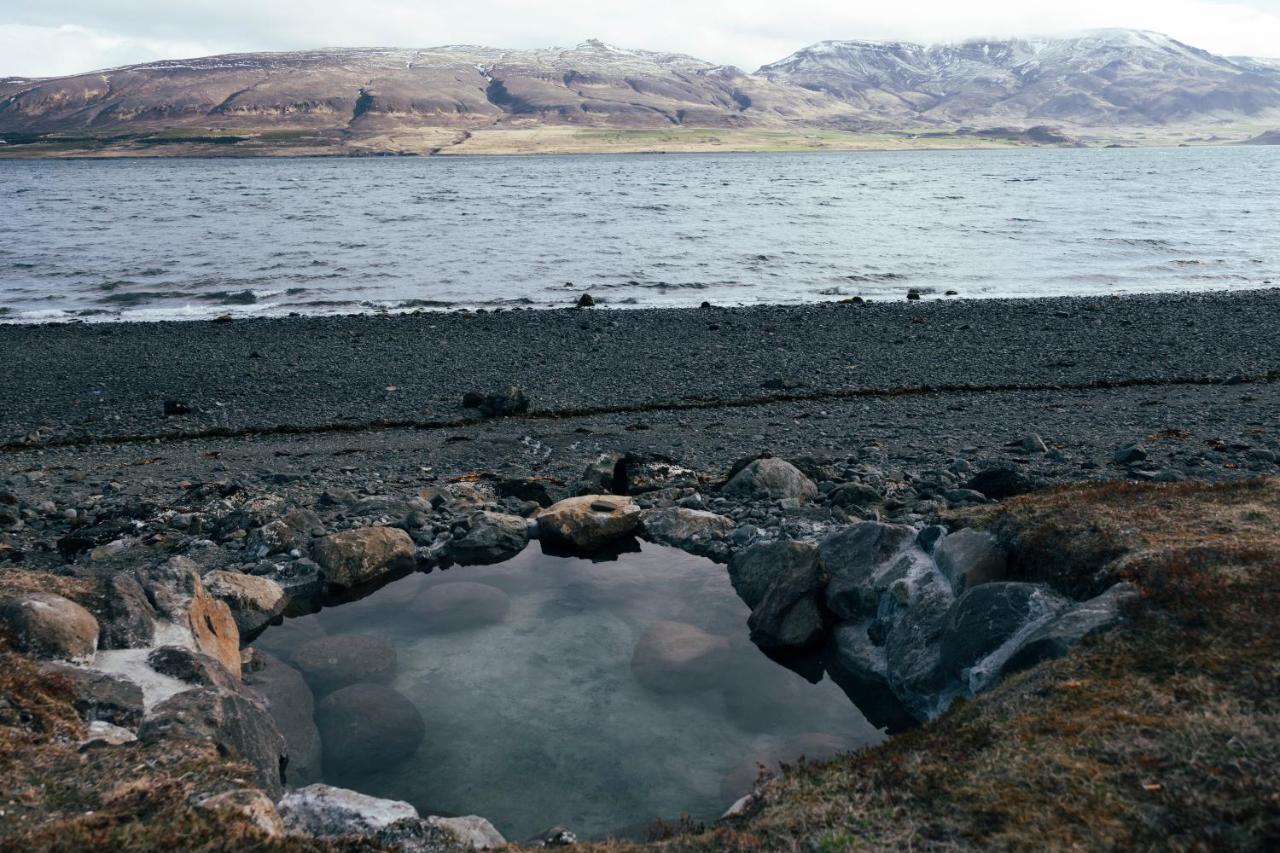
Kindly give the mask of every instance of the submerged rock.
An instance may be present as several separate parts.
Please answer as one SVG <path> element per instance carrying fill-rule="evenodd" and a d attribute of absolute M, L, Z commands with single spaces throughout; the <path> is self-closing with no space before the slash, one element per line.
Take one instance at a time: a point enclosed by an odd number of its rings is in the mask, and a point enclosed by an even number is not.
<path fill-rule="evenodd" d="M 310 686 L 318 693 L 325 693 L 359 682 L 377 682 L 388 681 L 393 677 L 396 666 L 396 653 L 394 647 L 380 638 L 358 634 L 337 634 L 317 638 L 301 644 L 292 654 L 292 662 L 303 675 Z"/>
<path fill-rule="evenodd" d="M 735 474 L 722 489 L 725 495 L 750 498 L 766 498 L 776 500 L 792 498 L 804 501 L 812 500 L 818 493 L 817 486 L 797 468 L 784 460 L 770 457 L 752 461 Z"/>
<path fill-rule="evenodd" d="M 490 585 L 466 581 L 452 581 L 433 585 L 424 590 L 415 598 L 410 607 L 414 614 L 422 618 L 421 627 L 428 632 L 452 632 L 500 622 L 505 618 L 510 606 L 510 599 L 504 591 Z"/>
<path fill-rule="evenodd" d="M 412 758 L 425 735 L 425 723 L 421 714 L 411 702 L 396 690 L 381 684 L 357 683 L 331 693 L 317 704 L 316 721 L 320 732 L 325 768 L 338 773 L 367 771 L 392 767 Z"/>
<path fill-rule="evenodd" d="M 723 663 L 729 644 L 726 638 L 710 634 L 690 624 L 671 621 L 659 621 L 650 626 L 634 648 L 631 663 L 633 673 L 638 681 L 647 688 L 657 692 L 668 693 L 700 690 L 708 687 L 710 678 Z"/>
<path fill-rule="evenodd" d="M 87 663 L 93 659 L 98 647 L 99 625 L 95 617 L 85 608 L 62 596 L 45 592 L 27 592 L 0 599 L 0 634 L 4 635 L 13 649 L 39 658 Z"/>
<path fill-rule="evenodd" d="M 349 588 L 372 582 L 388 575 L 412 570 L 415 566 L 416 547 L 412 539 L 403 529 L 385 527 L 367 527 L 329 535 L 317 540 L 312 547 L 312 556 L 319 565 L 326 582 L 338 587 Z"/>
<path fill-rule="evenodd" d="M 640 518 L 640 508 L 630 497 L 610 495 L 588 495 L 562 500 L 536 515 L 540 538 L 569 545 L 583 551 L 595 550 L 615 540 L 630 536 L 637 528 Z"/>
<path fill-rule="evenodd" d="M 461 538 L 450 541 L 448 547 L 449 556 L 460 565 L 486 565 L 502 562 L 519 554 L 529 542 L 528 525 L 523 517 L 492 512 L 476 512 L 467 521 L 468 528 Z"/>

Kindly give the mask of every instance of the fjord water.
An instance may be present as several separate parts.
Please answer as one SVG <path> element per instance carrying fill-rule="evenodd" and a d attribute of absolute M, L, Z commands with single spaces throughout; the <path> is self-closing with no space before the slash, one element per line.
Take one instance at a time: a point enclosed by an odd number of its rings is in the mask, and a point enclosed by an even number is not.
<path fill-rule="evenodd" d="M 406 308 L 564 306 L 584 290 L 609 305 L 661 306 L 808 302 L 853 296 L 900 299 L 908 288 L 956 290 L 963 298 L 1236 289 L 1280 283 L 1280 155 L 1268 147 L 1197 148 L 517 157 L 360 159 L 0 161 L 0 320 L 197 318 L 225 314 L 333 313 Z"/>
<path fill-rule="evenodd" d="M 608 562 L 545 555 L 535 543 L 507 564 L 411 575 L 367 597 L 268 629 L 255 645 L 287 661 L 315 637 L 361 634 L 385 639 L 396 651 L 396 666 L 388 685 L 412 703 L 425 721 L 425 734 L 416 750 L 406 749 L 399 764 L 357 769 L 333 757 L 345 745 L 326 742 L 324 781 L 378 796 L 412 802 L 422 814 L 480 814 L 515 841 L 560 823 L 587 837 L 614 834 L 644 837 L 655 818 L 712 820 L 752 787 L 759 764 L 829 756 L 882 739 L 840 689 L 829 681 L 812 684 L 767 658 L 748 641 L 747 608 L 735 595 L 723 566 L 652 544 Z M 695 636 L 681 648 L 712 647 L 710 656 L 690 655 L 681 671 L 668 671 L 646 651 L 645 636 L 678 636 L 682 630 Z M 324 693 L 318 691 L 319 717 L 325 713 Z M 446 613 L 431 602 L 450 602 Z"/>

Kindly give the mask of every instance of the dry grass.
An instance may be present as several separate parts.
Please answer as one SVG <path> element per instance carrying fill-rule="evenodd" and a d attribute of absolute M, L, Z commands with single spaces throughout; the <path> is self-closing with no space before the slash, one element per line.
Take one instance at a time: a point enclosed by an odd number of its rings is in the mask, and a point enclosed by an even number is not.
<path fill-rule="evenodd" d="M 1081 647 L 1074 655 L 1013 678 L 979 700 L 960 704 L 938 721 L 867 752 L 824 764 L 795 768 L 766 787 L 759 813 L 737 825 L 663 843 L 679 850 L 1012 849 L 1275 849 L 1280 843 L 1280 496 L 1280 485 L 1275 480 L 1219 485 L 1108 485 L 1067 488 L 1029 496 L 981 513 L 979 519 L 1018 543 L 1018 564 L 1024 574 L 1085 588 L 1126 576 L 1144 589 L 1144 602 L 1129 627 Z M 597 849 L 629 849 L 615 843 Z"/>

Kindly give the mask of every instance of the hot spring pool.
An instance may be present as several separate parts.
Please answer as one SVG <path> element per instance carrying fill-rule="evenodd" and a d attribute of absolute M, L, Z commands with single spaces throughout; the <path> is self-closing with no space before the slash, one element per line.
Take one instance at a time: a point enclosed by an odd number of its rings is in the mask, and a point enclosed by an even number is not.
<path fill-rule="evenodd" d="M 845 695 L 830 680 L 814 685 L 767 658 L 747 640 L 748 609 L 735 594 L 724 567 L 677 550 L 648 544 L 608 562 L 547 555 L 535 543 L 508 563 L 410 575 L 368 596 L 269 628 L 253 647 L 303 672 L 316 702 L 311 714 L 298 673 L 274 662 L 256 675 L 264 690 L 292 698 L 272 702 L 294 753 L 290 785 L 319 781 L 414 804 L 422 814 L 485 816 L 510 840 L 524 839 L 554 824 L 564 824 L 585 838 L 612 835 L 643 837 L 656 818 L 712 820 L 752 787 L 758 764 L 826 757 L 882 739 Z M 311 718 L 319 725 L 322 763 Z"/>

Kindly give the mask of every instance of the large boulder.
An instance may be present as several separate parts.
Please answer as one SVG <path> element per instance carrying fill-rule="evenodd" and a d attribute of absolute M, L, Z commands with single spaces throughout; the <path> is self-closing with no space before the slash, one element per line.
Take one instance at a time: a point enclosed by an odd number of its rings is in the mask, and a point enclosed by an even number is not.
<path fill-rule="evenodd" d="M 883 642 L 891 688 L 901 702 L 917 719 L 924 720 L 936 714 L 951 698 L 943 695 L 953 684 L 943 671 L 939 644 L 947 623 L 947 617 L 955 601 L 950 585 L 935 567 L 916 567 L 907 577 L 894 581 L 883 600 L 884 608 L 870 627 L 874 641 Z"/>
<path fill-rule="evenodd" d="M 986 686 L 985 672 L 965 673 L 969 670 L 1021 632 L 1046 622 L 1053 616 L 1070 606 L 1070 602 L 1045 585 L 1013 582 L 992 582 L 972 588 L 959 599 L 949 614 L 945 630 L 941 637 L 941 665 L 948 678 L 964 678 L 964 686 L 974 693 Z"/>
<path fill-rule="evenodd" d="M 321 748 L 319 732 L 314 720 L 314 696 L 301 673 L 268 652 L 255 650 L 254 665 L 244 676 L 244 685 L 263 701 L 286 742 L 289 755 L 286 782 L 292 786 L 308 785 L 321 779 Z"/>
<path fill-rule="evenodd" d="M 384 527 L 368 527 L 332 534 L 316 540 L 312 547 L 312 556 L 319 565 L 326 582 L 337 587 L 349 588 L 372 582 L 392 574 L 412 570 L 415 565 L 416 547 L 412 539 L 403 529 Z"/>
<path fill-rule="evenodd" d="M 888 664 L 885 650 L 871 642 L 865 624 L 847 624 L 838 626 L 833 633 L 831 650 L 827 662 L 827 672 L 835 683 L 841 687 L 867 719 L 875 726 L 895 733 L 909 728 L 916 722 L 914 717 L 893 692 L 888 675 Z"/>
<path fill-rule="evenodd" d="M 714 513 L 680 507 L 671 507 L 646 510 L 641 515 L 641 527 L 646 538 L 657 543 L 671 546 L 694 554 L 717 556 L 721 550 L 719 546 L 733 529 L 734 523 L 732 519 Z"/>
<path fill-rule="evenodd" d="M 143 691 L 138 685 L 131 681 L 102 672 L 61 663 L 48 663 L 41 666 L 41 675 L 50 680 L 63 680 L 69 685 L 72 693 L 72 704 L 81 718 L 87 722 L 101 721 L 125 728 L 135 728 L 141 723 L 145 711 Z"/>
<path fill-rule="evenodd" d="M 1008 555 L 990 532 L 967 528 L 945 536 L 935 547 L 934 556 L 939 568 L 950 582 L 957 595 L 963 594 L 967 590 L 982 584 L 1006 579 L 1008 572 Z"/>
<path fill-rule="evenodd" d="M 449 556 L 460 565 L 485 565 L 503 562 L 519 554 L 528 543 L 528 525 L 523 517 L 493 512 L 481 511 L 469 516 L 466 533 L 460 538 L 450 541 L 448 547 Z"/>
<path fill-rule="evenodd" d="M 92 661 L 98 647 L 99 625 L 95 617 L 85 608 L 62 596 L 45 592 L 27 592 L 0 599 L 0 635 L 5 635 L 12 649 L 45 659 L 86 663 Z"/>
<path fill-rule="evenodd" d="M 563 500 L 542 511 L 537 515 L 539 535 L 542 539 L 569 545 L 583 551 L 595 550 L 615 540 L 630 536 L 636 529 L 640 520 L 640 508 L 630 497 L 610 495 L 587 495 Z"/>
<path fill-rule="evenodd" d="M 466 581 L 450 581 L 429 586 L 418 595 L 411 604 L 411 611 L 421 618 L 420 628 L 428 632 L 443 633 L 463 630 L 500 622 L 505 618 L 510 606 L 509 596 L 503 591 L 490 585 Z"/>
<path fill-rule="evenodd" d="M 818 554 L 823 571 L 830 578 L 824 596 L 828 607 L 841 621 L 856 621 L 873 616 L 878 609 L 880 597 L 893 582 L 905 576 L 916 562 L 927 558 L 913 550 L 916 533 L 911 527 L 867 521 L 842 528 L 820 541 Z M 903 559 L 910 552 L 910 558 Z"/>
<path fill-rule="evenodd" d="M 390 768 L 413 757 L 425 734 L 425 723 L 419 710 L 400 693 L 382 684 L 358 683 L 343 688 L 328 695 L 317 704 L 316 721 L 320 732 L 326 769 L 341 773 Z"/>
<path fill-rule="evenodd" d="M 215 570 L 204 575 L 203 582 L 209 593 L 229 607 L 242 638 L 250 638 L 264 629 L 275 619 L 283 613 L 288 604 L 288 598 L 281 586 L 269 578 L 222 570 Z"/>
<path fill-rule="evenodd" d="M 746 465 L 727 482 L 723 489 L 724 494 L 736 497 L 778 499 L 792 498 L 804 501 L 812 500 L 819 493 L 816 485 L 797 468 L 784 460 L 770 457 L 756 460 Z"/>
<path fill-rule="evenodd" d="M 303 675 L 310 686 L 318 693 L 325 693 L 359 682 L 383 682 L 392 680 L 396 666 L 395 648 L 380 638 L 358 634 L 334 634 L 304 642 L 293 651 L 292 663 Z"/>
<path fill-rule="evenodd" d="M 690 624 L 670 621 L 659 621 L 649 627 L 634 648 L 631 665 L 633 674 L 640 683 L 650 690 L 663 693 L 693 691 L 705 689 L 718 668 L 724 665 L 729 644 L 726 638 L 710 634 Z"/>
<path fill-rule="evenodd" d="M 265 708 L 247 695 L 213 688 L 202 688 L 182 692 L 158 704 L 142 724 L 138 732 L 139 740 L 148 744 L 168 743 L 177 740 L 212 742 L 223 752 L 236 756 L 254 766 L 257 784 L 274 799 L 282 794 L 287 751 L 284 739 Z"/>
<path fill-rule="evenodd" d="M 1063 657 L 1076 645 L 1088 637 L 1108 631 L 1124 621 L 1127 607 L 1139 599 L 1138 589 L 1126 582 L 1120 582 L 1095 598 L 1068 607 L 1044 624 L 1027 634 L 1010 653 L 1001 666 L 1000 677 L 1029 668 L 1043 661 Z"/>
<path fill-rule="evenodd" d="M 730 579 L 739 595 L 752 610 L 748 623 L 752 641 L 763 649 L 776 651 L 795 650 L 810 646 L 822 637 L 823 619 L 818 599 L 824 584 L 819 565 L 817 548 L 807 543 L 776 541 L 754 545 L 737 555 L 729 564 Z"/>
<path fill-rule="evenodd" d="M 97 596 L 99 602 L 98 613 L 100 627 L 99 648 L 111 650 L 148 647 L 154 642 L 156 613 L 138 581 L 130 575 L 122 573 L 112 573 L 99 582 Z"/>
<path fill-rule="evenodd" d="M 320 784 L 313 784 L 288 792 L 278 803 L 277 808 L 288 831 L 322 838 L 357 835 L 370 835 L 399 821 L 417 819 L 419 815 L 415 807 L 406 802 L 377 798 L 346 789 Z"/>

